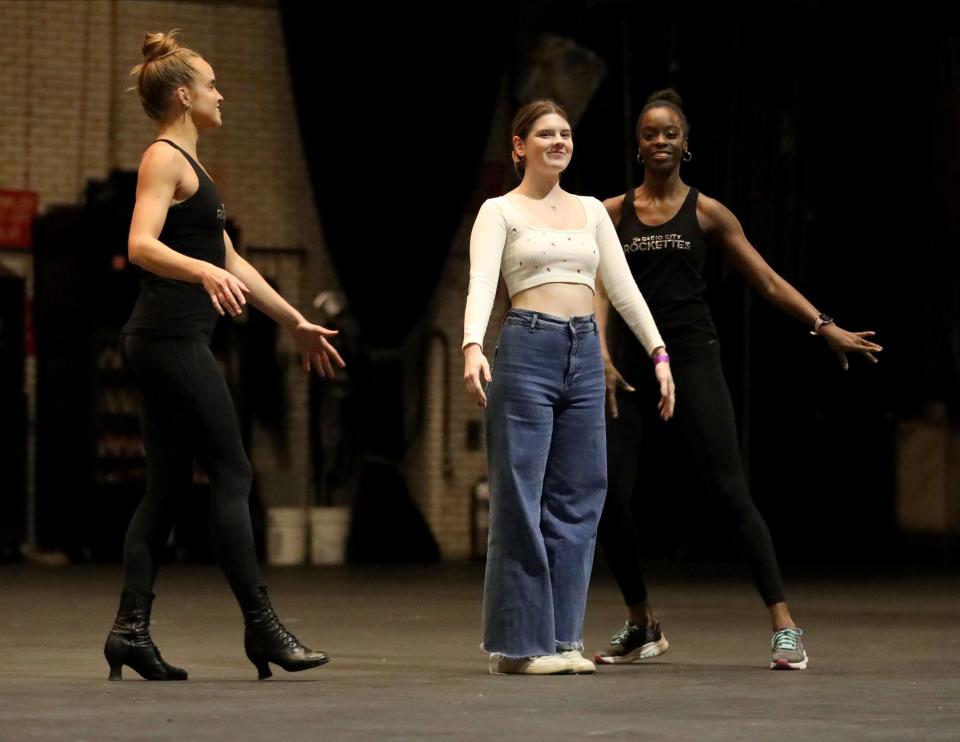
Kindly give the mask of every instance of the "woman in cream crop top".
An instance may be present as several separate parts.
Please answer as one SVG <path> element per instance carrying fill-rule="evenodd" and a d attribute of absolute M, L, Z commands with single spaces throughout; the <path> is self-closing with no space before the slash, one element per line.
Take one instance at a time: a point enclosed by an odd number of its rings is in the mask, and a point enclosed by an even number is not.
<path fill-rule="evenodd" d="M 464 378 L 468 390 L 485 410 L 490 501 L 490 519 L 483 601 L 483 648 L 490 653 L 490 673 L 533 674 L 591 673 L 596 667 L 582 655 L 582 626 L 597 526 L 606 492 L 605 383 L 598 328 L 593 312 L 595 280 L 599 270 L 610 299 L 654 360 L 652 366 L 661 388 L 660 414 L 667 420 L 672 415 L 674 395 L 669 361 L 651 314 L 634 281 L 610 218 L 598 200 L 571 195 L 560 188 L 559 176 L 569 163 L 574 144 L 565 111 L 552 101 L 536 101 L 522 108 L 514 121 L 513 159 L 523 173 L 521 184 L 507 195 L 485 201 L 474 224 L 470 248 L 471 270 L 464 325 Z M 493 373 L 481 349 L 501 271 L 512 301 L 500 332 Z"/>
<path fill-rule="evenodd" d="M 549 283 L 582 284 L 595 293 L 595 277 L 599 267 L 610 300 L 649 353 L 663 344 L 652 317 L 632 277 L 613 224 L 602 204 L 594 198 L 564 194 L 571 210 L 576 212 L 576 201 L 581 205 L 583 229 L 555 229 L 531 226 L 507 195 L 487 200 L 480 209 L 471 235 L 470 256 L 470 282 L 465 315 L 463 348 L 472 343 L 482 346 L 501 270 L 511 298 L 525 290 Z"/>

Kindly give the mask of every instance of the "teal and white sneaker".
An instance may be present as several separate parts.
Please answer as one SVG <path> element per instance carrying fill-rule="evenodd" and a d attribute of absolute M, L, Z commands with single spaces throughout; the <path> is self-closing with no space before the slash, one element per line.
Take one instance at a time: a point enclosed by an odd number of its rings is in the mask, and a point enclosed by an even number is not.
<path fill-rule="evenodd" d="M 770 669 L 779 670 L 799 670 L 807 668 L 808 660 L 801 637 L 803 632 L 800 628 L 792 627 L 778 630 L 773 635 L 771 642 L 771 656 Z"/>

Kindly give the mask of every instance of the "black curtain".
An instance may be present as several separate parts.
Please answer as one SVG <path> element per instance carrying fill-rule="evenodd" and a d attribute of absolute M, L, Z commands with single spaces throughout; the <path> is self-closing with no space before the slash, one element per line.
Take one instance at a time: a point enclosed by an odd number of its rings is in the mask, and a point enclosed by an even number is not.
<path fill-rule="evenodd" d="M 392 18 L 363 5 L 318 5 L 282 1 L 282 17 L 301 135 L 328 250 L 367 344 L 381 348 L 398 347 L 421 317 L 440 275 L 450 243 L 475 183 L 504 66 L 504 23 L 481 19 L 466 28 L 453 11 L 432 13 L 429 25 L 408 17 L 409 9 Z"/>
<path fill-rule="evenodd" d="M 281 2 L 283 27 L 303 145 L 328 251 L 360 331 L 349 371 L 356 399 L 353 437 L 363 448 L 348 556 L 355 561 L 432 557 L 437 548 L 410 546 L 412 540 L 432 541 L 416 516 L 397 466 L 405 452 L 401 345 L 420 322 L 446 262 L 446 256 L 475 185 L 505 63 L 506 26 L 495 12 L 465 24 L 462 11 L 432 9 L 428 19 L 407 5 L 394 11 L 380 6 Z M 408 513 L 409 529 L 397 528 L 402 511 Z"/>
<path fill-rule="evenodd" d="M 756 499 L 768 517 L 781 551 L 810 559 L 808 543 L 816 538 L 821 558 L 869 556 L 892 537 L 895 425 L 898 418 L 917 415 L 927 401 L 947 399 L 953 413 L 958 408 L 957 223 L 954 195 L 958 192 L 958 33 L 947 23 L 915 35 L 897 16 L 865 15 L 857 5 L 799 0 L 745 14 L 719 5 L 650 7 L 625 0 L 527 1 L 508 8 L 485 6 L 475 28 L 454 27 L 444 39 L 418 37 L 416 19 L 372 17 L 366 24 L 353 9 L 336 28 L 299 7 L 283 6 L 289 40 L 304 39 L 301 53 L 289 50 L 303 131 L 329 247 L 369 343 L 385 345 L 409 331 L 429 295 L 453 226 L 461 217 L 505 60 L 511 68 L 540 32 L 557 33 L 598 54 L 609 70 L 576 129 L 576 155 L 563 183 L 571 191 L 607 198 L 640 181 L 642 173 L 632 163 L 632 125 L 650 91 L 674 84 L 685 98 L 695 160 L 684 168 L 684 180 L 731 207 L 757 248 L 782 275 L 848 329 L 875 329 L 886 349 L 877 368 L 858 362 L 844 375 L 821 342 L 754 293 L 722 259 L 712 268 L 712 300 Z M 392 242 L 395 225 L 433 219 L 412 245 Z M 729 547 L 703 531 L 689 538 L 717 554 Z M 410 249 L 416 252 L 416 277 L 404 273 Z M 805 529 L 794 528 L 799 504 L 807 515 Z M 914 5 L 918 17 L 929 15 L 930 3 Z M 364 243 L 357 244 L 357 224 L 362 224 Z"/>
<path fill-rule="evenodd" d="M 894 537 L 895 436 L 897 418 L 916 415 L 928 400 L 958 400 L 956 287 L 958 283 L 955 195 L 958 181 L 958 33 L 948 25 L 915 36 L 895 17 L 866 16 L 848 4 L 792 2 L 778 6 L 779 23 L 759 12 L 746 21 L 720 6 L 690 14 L 676 7 L 652 22 L 648 11 L 638 4 L 622 11 L 626 34 L 586 3 L 571 34 L 601 53 L 612 70 L 577 130 L 576 163 L 584 192 L 605 197 L 624 190 L 623 171 L 605 163 L 622 161 L 622 143 L 601 137 L 623 118 L 634 122 L 649 92 L 672 84 L 684 95 L 694 160 L 683 168 L 683 180 L 730 207 L 740 219 L 748 237 L 777 271 L 848 330 L 875 329 L 885 350 L 876 368 L 854 357 L 850 373 L 841 373 L 833 356 L 794 321 L 768 303 L 721 260 L 713 267 L 711 300 L 724 351 L 724 363 L 737 407 L 753 494 L 772 527 L 779 552 L 805 560 L 872 560 Z M 691 550 L 714 555 L 728 549 L 728 539 L 706 526 L 690 538 Z M 664 466 L 673 476 L 684 468 L 680 459 Z M 643 178 L 634 167 L 632 184 Z"/>

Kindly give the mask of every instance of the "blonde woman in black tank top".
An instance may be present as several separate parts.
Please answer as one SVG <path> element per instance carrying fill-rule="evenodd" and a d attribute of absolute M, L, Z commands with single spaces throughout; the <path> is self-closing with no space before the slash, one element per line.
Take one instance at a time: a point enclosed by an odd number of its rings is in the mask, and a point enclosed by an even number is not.
<path fill-rule="evenodd" d="M 150 637 L 149 622 L 160 552 L 169 536 L 177 499 L 189 491 L 194 459 L 200 463 L 210 478 L 211 519 L 221 565 L 244 615 L 244 650 L 262 679 L 271 676 L 270 662 L 292 672 L 327 663 L 327 656 L 303 646 L 277 619 L 259 575 L 248 504 L 252 471 L 242 445 L 236 413 L 220 367 L 208 345 L 219 315 L 239 316 L 248 301 L 291 331 L 307 371 L 312 367 L 322 376 L 332 376 L 344 363 L 327 338 L 337 333 L 310 323 L 288 303 L 235 250 L 224 229 L 225 212 L 215 184 L 199 162 L 196 149 L 199 132 L 222 126 L 220 95 L 211 66 L 195 52 L 177 45 L 174 32 L 147 34 L 143 48 L 144 61 L 132 70 L 145 112 L 159 124 L 158 140 L 145 151 L 138 174 L 137 193 L 128 244 L 129 259 L 144 270 L 139 299 L 124 329 L 122 352 L 141 395 L 141 424 L 147 456 L 147 490 L 129 526 L 124 547 L 124 583 L 119 610 L 104 649 L 112 680 L 120 680 L 124 664 L 149 680 L 187 680 L 187 672 L 165 662 Z"/>
<path fill-rule="evenodd" d="M 712 494 L 728 513 L 741 541 L 756 586 L 769 611 L 772 629 L 770 669 L 805 669 L 808 661 L 801 637 L 784 597 L 779 570 L 769 532 L 749 493 L 740 460 L 732 404 L 720 364 L 719 345 L 706 301 L 702 274 L 707 246 L 722 249 L 727 258 L 765 298 L 821 336 L 847 369 L 847 352 L 860 352 L 873 362 L 881 347 L 869 339 L 874 332 L 849 332 L 837 326 L 772 269 L 748 241 L 737 218 L 719 202 L 688 187 L 680 178 L 680 162 L 690 159 L 687 122 L 678 94 L 669 89 L 650 96 L 637 124 L 638 158 L 645 168 L 642 186 L 603 202 L 616 227 L 630 268 L 670 351 L 678 395 L 674 422 Z M 636 450 L 641 440 L 642 419 L 644 397 L 626 381 L 637 379 L 637 345 L 620 332 L 620 341 L 612 352 L 604 341 L 603 352 L 607 390 L 609 488 L 598 536 L 627 604 L 628 621 L 596 659 L 605 664 L 627 663 L 662 654 L 669 646 L 648 602 L 639 560 L 638 539 L 630 508 L 635 472 Z M 606 332 L 609 304 L 598 289 L 597 321 Z"/>

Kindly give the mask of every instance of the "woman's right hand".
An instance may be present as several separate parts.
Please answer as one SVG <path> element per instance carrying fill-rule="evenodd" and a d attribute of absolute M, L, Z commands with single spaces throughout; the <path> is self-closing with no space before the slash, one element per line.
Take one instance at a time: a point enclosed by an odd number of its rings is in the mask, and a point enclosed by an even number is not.
<path fill-rule="evenodd" d="M 209 263 L 205 263 L 200 272 L 201 283 L 221 317 L 228 312 L 232 318 L 241 314 L 246 303 L 245 293 L 251 293 L 247 286 L 235 276 L 226 270 Z"/>
<path fill-rule="evenodd" d="M 661 417 L 664 421 L 668 421 L 673 417 L 676 400 L 676 392 L 669 361 L 657 362 L 654 368 L 656 377 L 660 388 L 660 394 L 661 398 L 658 404 L 658 409 Z"/>
<path fill-rule="evenodd" d="M 477 400 L 478 406 L 485 407 L 487 401 L 482 382 L 489 383 L 492 379 L 489 363 L 483 354 L 481 347 L 477 343 L 472 343 L 464 349 L 464 380 L 468 393 Z"/>
<path fill-rule="evenodd" d="M 617 393 L 618 389 L 622 389 L 628 392 L 634 392 L 635 388 L 630 385 L 622 376 L 613 364 L 611 360 L 605 358 L 604 363 L 604 371 L 606 390 L 606 400 L 608 409 L 611 417 L 617 418 L 619 413 L 617 401 Z"/>

